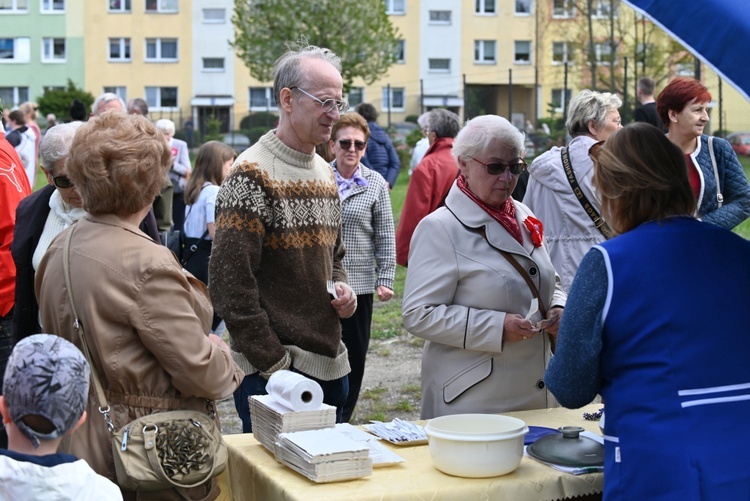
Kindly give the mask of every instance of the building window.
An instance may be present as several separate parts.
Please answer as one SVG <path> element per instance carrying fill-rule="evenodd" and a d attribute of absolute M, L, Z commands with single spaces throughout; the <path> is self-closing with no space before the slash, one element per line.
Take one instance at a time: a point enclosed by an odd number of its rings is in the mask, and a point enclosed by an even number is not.
<path fill-rule="evenodd" d="M 155 62 L 176 62 L 178 59 L 178 39 L 146 38 L 146 61 Z"/>
<path fill-rule="evenodd" d="M 178 12 L 178 0 L 145 0 L 145 9 L 147 13 L 174 13 Z"/>
<path fill-rule="evenodd" d="M 249 87 L 249 93 L 250 111 L 256 111 L 277 110 L 278 108 L 274 98 L 272 87 Z"/>
<path fill-rule="evenodd" d="M 109 6 L 108 11 L 111 12 L 127 12 L 127 13 L 131 12 L 131 0 L 109 0 Z"/>
<path fill-rule="evenodd" d="M 109 61 L 131 61 L 131 38 L 109 38 Z"/>
<path fill-rule="evenodd" d="M 450 59 L 444 58 L 430 58 L 428 61 L 429 67 L 429 71 L 436 72 L 450 72 Z"/>
<path fill-rule="evenodd" d="M 561 89 L 552 89 L 552 105 L 555 112 L 562 112 L 564 107 L 570 100 L 572 94 L 570 89 Z"/>
<path fill-rule="evenodd" d="M 515 41 L 514 46 L 514 60 L 515 64 L 531 64 L 531 41 Z"/>
<path fill-rule="evenodd" d="M 594 0 L 592 6 L 593 10 L 592 13 L 592 17 L 597 18 L 609 18 L 612 11 L 611 8 L 611 0 Z M 619 6 L 615 5 L 614 10 L 612 17 L 617 18 L 618 16 L 618 7 Z"/>
<path fill-rule="evenodd" d="M 108 93 L 112 93 L 116 95 L 126 102 L 127 100 L 127 94 L 125 86 L 106 86 L 103 88 L 103 92 Z"/>
<path fill-rule="evenodd" d="M 41 0 L 41 13 L 65 13 L 65 0 Z"/>
<path fill-rule="evenodd" d="M 353 108 L 364 101 L 364 87 L 352 87 L 349 91 L 347 97 L 347 101 L 352 109 Z"/>
<path fill-rule="evenodd" d="M 11 13 L 28 13 L 28 8 L 29 0 L 0 0 L 0 13 L 4 14 Z"/>
<path fill-rule="evenodd" d="M 203 19 L 203 23 L 211 23 L 222 24 L 226 23 L 226 9 L 220 8 L 206 8 L 202 10 Z"/>
<path fill-rule="evenodd" d="M 572 0 L 553 0 L 553 18 L 570 18 L 575 17 L 575 8 Z"/>
<path fill-rule="evenodd" d="M 66 38 L 43 38 L 42 49 L 42 62 L 66 62 Z"/>
<path fill-rule="evenodd" d="M 146 100 L 149 108 L 177 108 L 178 104 L 177 93 L 177 87 L 147 87 L 145 88 L 146 92 Z"/>
<path fill-rule="evenodd" d="M 492 14 L 492 15 L 496 14 L 496 0 L 475 0 L 475 13 L 478 14 Z"/>
<path fill-rule="evenodd" d="M 430 24 L 449 25 L 451 24 L 452 16 L 452 12 L 448 10 L 429 10 L 429 20 Z"/>
<path fill-rule="evenodd" d="M 612 48 L 609 42 L 602 43 L 595 43 L 594 45 L 596 61 L 598 64 L 605 65 L 611 65 L 614 61 L 614 55 L 612 51 Z"/>
<path fill-rule="evenodd" d="M 531 0 L 515 0 L 515 14 L 520 15 L 531 15 Z"/>
<path fill-rule="evenodd" d="M 405 41 L 403 40 L 398 40 L 395 52 L 396 58 L 396 63 L 400 64 L 404 64 L 405 62 Z"/>
<path fill-rule="evenodd" d="M 24 102 L 29 101 L 29 87 L 0 87 L 0 102 L 4 108 L 17 106 Z"/>
<path fill-rule="evenodd" d="M 225 72 L 225 58 L 202 58 L 203 66 L 203 71 L 210 72 Z"/>
<path fill-rule="evenodd" d="M 496 63 L 496 42 L 493 40 L 476 40 L 474 43 L 474 63 L 491 64 Z"/>
<path fill-rule="evenodd" d="M 695 77 L 695 63 L 677 63 L 675 66 L 675 76 L 691 77 Z"/>
<path fill-rule="evenodd" d="M 638 43 L 636 47 L 636 62 L 645 65 L 648 60 L 656 53 L 656 49 L 654 44 L 650 43 L 642 44 L 644 43 Z"/>
<path fill-rule="evenodd" d="M 30 38 L 0 38 L 0 63 L 26 63 L 30 62 Z"/>
<path fill-rule="evenodd" d="M 553 42 L 552 54 L 552 58 L 553 64 L 561 64 L 567 62 L 573 61 L 573 48 L 572 43 L 568 42 Z"/>
<path fill-rule="evenodd" d="M 390 89 L 390 96 L 389 96 L 387 87 L 382 88 L 382 110 L 386 111 L 390 110 L 395 112 L 404 111 L 405 107 L 405 89 L 392 87 Z"/>
<path fill-rule="evenodd" d="M 405 15 L 405 0 L 384 0 L 386 8 L 386 13 L 389 15 Z"/>

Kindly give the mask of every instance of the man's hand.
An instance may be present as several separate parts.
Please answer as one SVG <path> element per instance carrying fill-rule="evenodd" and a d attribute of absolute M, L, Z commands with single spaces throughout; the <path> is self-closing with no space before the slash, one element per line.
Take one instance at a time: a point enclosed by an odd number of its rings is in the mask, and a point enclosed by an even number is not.
<path fill-rule="evenodd" d="M 376 289 L 377 294 L 380 301 L 383 302 L 390 300 L 394 294 L 393 290 L 385 286 L 378 286 Z"/>
<path fill-rule="evenodd" d="M 356 294 L 353 291 L 347 284 L 340 282 L 336 282 L 335 285 L 336 294 L 337 298 L 332 300 L 331 303 L 340 318 L 348 318 L 352 316 L 356 310 L 357 304 Z"/>

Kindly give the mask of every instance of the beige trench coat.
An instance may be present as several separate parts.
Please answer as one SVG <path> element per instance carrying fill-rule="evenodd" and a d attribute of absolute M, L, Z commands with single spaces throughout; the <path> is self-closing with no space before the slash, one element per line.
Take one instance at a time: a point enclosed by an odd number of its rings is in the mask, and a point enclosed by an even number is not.
<path fill-rule="evenodd" d="M 63 271 L 63 244 L 68 231 L 74 230 L 71 246 L 70 265 L 72 288 L 78 314 L 84 326 L 93 361 L 112 409 L 111 416 L 117 430 L 138 417 L 157 411 L 184 409 L 207 410 L 207 400 L 221 399 L 232 394 L 245 376 L 228 354 L 207 339 L 212 317 L 212 309 L 207 290 L 203 284 L 183 269 L 172 253 L 167 248 L 157 244 L 137 228 L 112 215 L 98 216 L 89 215 L 53 241 L 38 270 L 35 283 L 44 333 L 55 333 L 81 347 L 80 339 L 72 327 L 73 323 Z M 63 441 L 60 450 L 86 460 L 96 472 L 116 481 L 110 438 L 92 385 L 90 390 L 87 421 L 70 439 Z M 175 491 L 158 491 L 150 493 L 138 493 L 137 499 L 174 499 Z M 190 494 L 192 498 L 205 497 L 207 487 L 218 493 L 215 485 L 197 487 Z M 135 493 L 126 491 L 123 497 L 135 499 Z"/>
<path fill-rule="evenodd" d="M 405 329 L 412 334 L 426 340 L 422 358 L 422 419 L 460 413 L 495 413 L 557 406 L 555 401 L 542 379 L 552 351 L 547 335 L 539 335 L 530 340 L 504 343 L 503 326 L 506 313 L 527 314 L 533 295 L 523 277 L 496 249 L 502 249 L 512 254 L 525 268 L 535 282 L 545 307 L 564 306 L 566 298 L 545 247 L 534 247 L 522 223 L 531 212 L 522 203 L 514 202 L 523 238 L 522 246 L 505 229 L 454 185 L 446 200 L 446 205 L 420 221 L 412 239 L 402 308 Z M 487 239 L 466 228 L 485 228 Z M 541 313 L 536 313 L 530 320 L 541 321 Z"/>

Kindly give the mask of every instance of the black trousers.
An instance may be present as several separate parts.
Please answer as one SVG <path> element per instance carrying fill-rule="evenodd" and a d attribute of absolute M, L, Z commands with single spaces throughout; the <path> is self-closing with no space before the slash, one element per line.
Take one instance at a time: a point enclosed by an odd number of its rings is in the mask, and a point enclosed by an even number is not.
<path fill-rule="evenodd" d="M 185 215 L 185 209 L 186 207 L 184 202 L 183 193 L 182 192 L 178 193 L 174 193 L 172 201 L 172 214 L 173 228 L 182 232 L 183 230 Z"/>
<path fill-rule="evenodd" d="M 373 307 L 373 294 L 357 295 L 357 309 L 352 317 L 340 320 L 342 328 L 342 339 L 348 350 L 348 358 L 351 368 L 349 376 L 349 392 L 343 413 L 343 422 L 349 422 L 357 402 L 360 391 L 365 368 L 365 362 L 369 345 Z"/>
<path fill-rule="evenodd" d="M 3 388 L 3 378 L 8 360 L 11 354 L 14 343 L 13 328 L 13 308 L 6 316 L 0 318 L 0 394 L 2 394 Z M 8 441 L 6 432 L 3 426 L 0 424 L 0 449 L 8 449 Z"/>

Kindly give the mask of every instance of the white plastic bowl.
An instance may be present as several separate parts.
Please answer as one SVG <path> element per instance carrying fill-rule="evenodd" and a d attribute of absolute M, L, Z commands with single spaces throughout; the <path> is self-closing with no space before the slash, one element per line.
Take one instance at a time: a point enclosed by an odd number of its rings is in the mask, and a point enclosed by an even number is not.
<path fill-rule="evenodd" d="M 481 478 L 505 475 L 515 470 L 520 464 L 523 454 L 524 435 L 530 430 L 522 420 L 508 416 L 488 414 L 457 414 L 438 417 L 430 420 L 425 427 L 433 464 L 437 469 L 450 475 L 473 478 Z"/>

